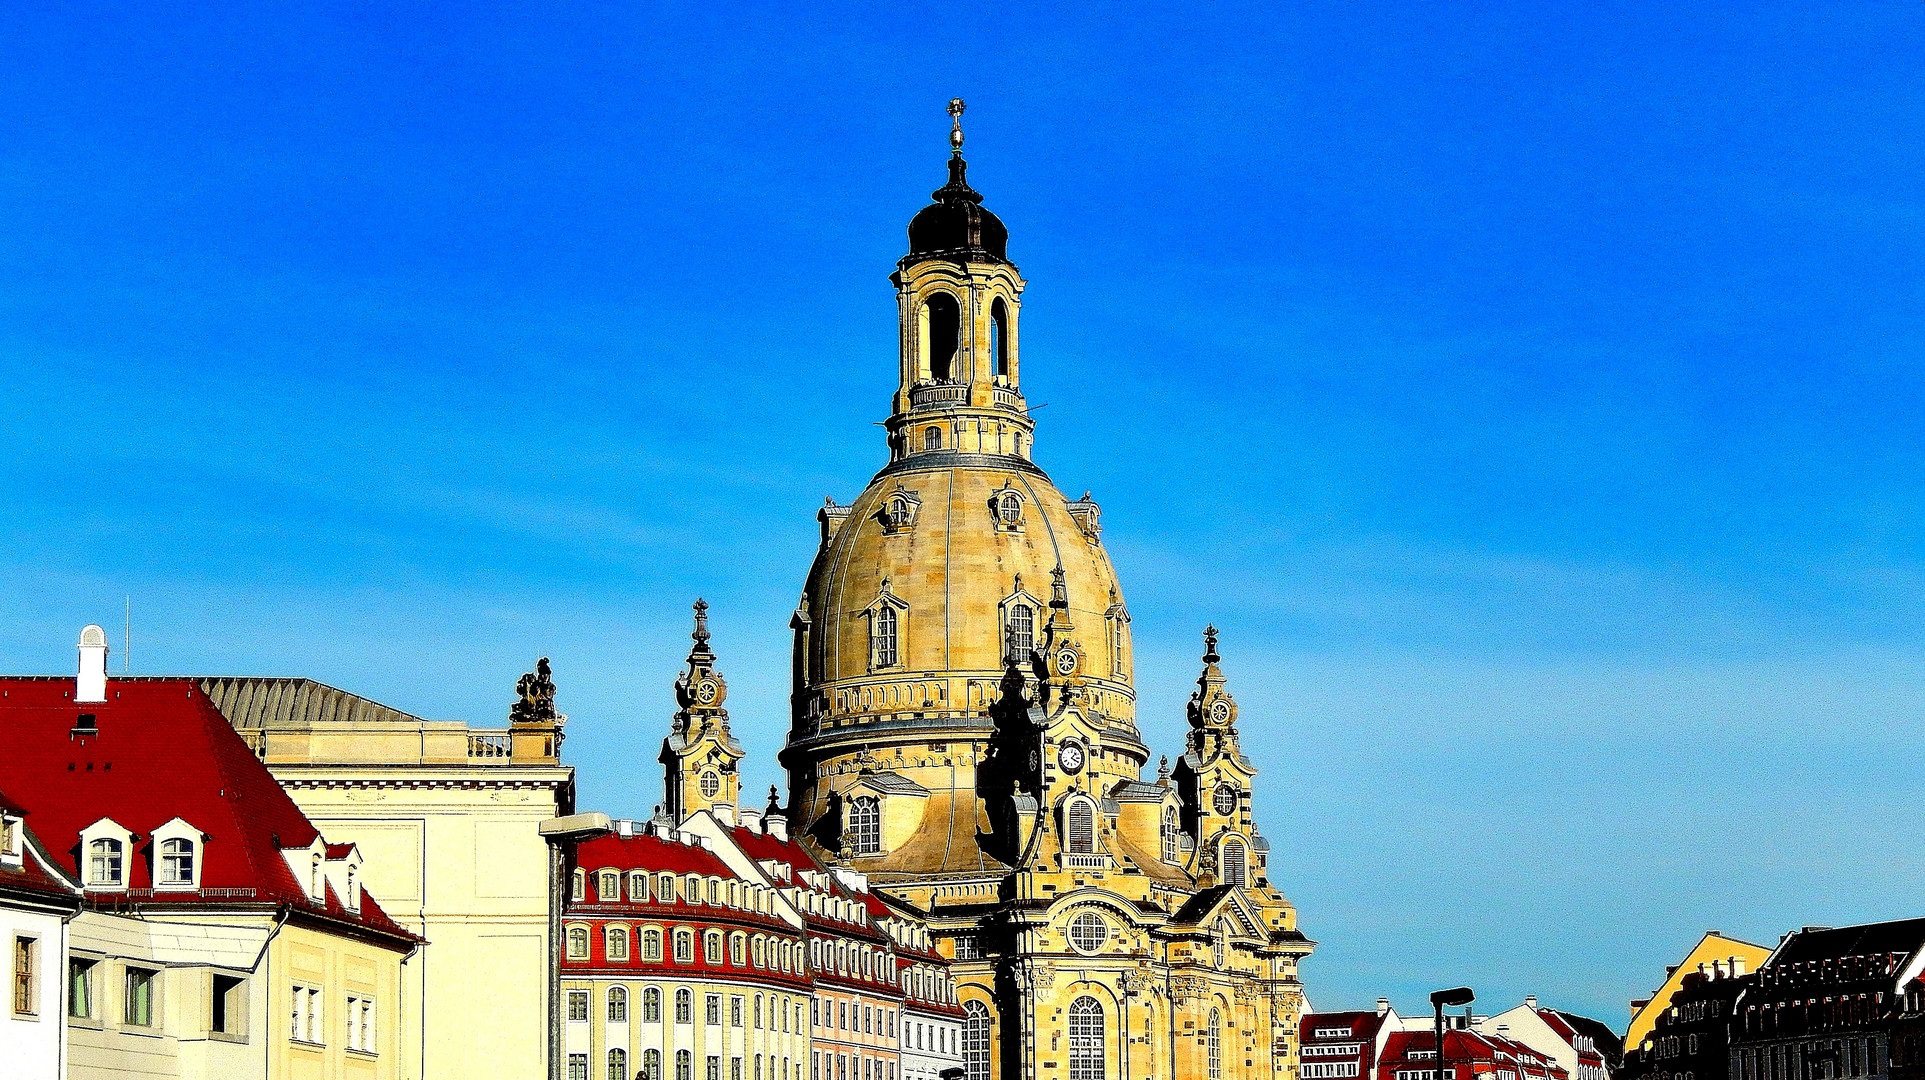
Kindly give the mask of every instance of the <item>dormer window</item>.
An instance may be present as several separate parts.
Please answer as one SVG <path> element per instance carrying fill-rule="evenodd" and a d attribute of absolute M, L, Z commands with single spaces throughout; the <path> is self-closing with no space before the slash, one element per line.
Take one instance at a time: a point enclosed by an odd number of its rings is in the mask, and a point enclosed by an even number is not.
<path fill-rule="evenodd" d="M 190 886 L 194 883 L 196 859 L 193 842 L 183 838 L 162 840 L 160 847 L 160 873 L 159 884 L 163 886 Z"/>
<path fill-rule="evenodd" d="M 22 856 L 19 840 L 22 830 L 17 819 L 0 814 L 0 857 L 12 859 Z"/>
<path fill-rule="evenodd" d="M 1013 492 L 1007 492 L 999 498 L 996 510 L 999 523 L 1003 525 L 1012 527 L 1020 523 L 1022 515 L 1022 505 L 1020 497 Z"/>
<path fill-rule="evenodd" d="M 91 841 L 88 846 L 88 869 L 87 884 L 91 887 L 120 888 L 124 886 L 124 863 L 125 843 L 118 839 L 103 838 Z"/>
<path fill-rule="evenodd" d="M 578 902 L 586 901 L 586 872 L 578 869 L 573 872 L 571 888 L 571 899 Z"/>
<path fill-rule="evenodd" d="M 879 800 L 876 796 L 863 795 L 851 800 L 847 833 L 850 845 L 856 856 L 871 856 L 881 854 L 881 818 Z"/>
<path fill-rule="evenodd" d="M 630 902 L 645 902 L 648 898 L 648 877 L 646 873 L 640 872 L 633 872 L 629 874 L 628 889 Z"/>
<path fill-rule="evenodd" d="M 673 903 L 676 897 L 675 880 L 672 874 L 663 873 L 658 876 L 657 885 L 657 901 L 663 903 Z"/>
<path fill-rule="evenodd" d="M 597 879 L 597 899 L 601 902 L 614 902 L 620 900 L 620 877 L 614 870 L 606 870 L 599 873 Z"/>

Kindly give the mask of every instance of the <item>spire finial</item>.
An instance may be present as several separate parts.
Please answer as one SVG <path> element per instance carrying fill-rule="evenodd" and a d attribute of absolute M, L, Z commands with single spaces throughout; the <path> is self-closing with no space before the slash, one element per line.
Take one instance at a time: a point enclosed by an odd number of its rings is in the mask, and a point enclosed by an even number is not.
<path fill-rule="evenodd" d="M 966 108 L 964 101 L 960 97 L 950 100 L 947 110 L 952 117 L 952 130 L 950 134 L 950 141 L 952 148 L 952 155 L 960 157 L 964 140 L 964 135 L 960 125 L 960 119 Z"/>
<path fill-rule="evenodd" d="M 1218 654 L 1217 643 L 1218 630 L 1212 625 L 1207 625 L 1204 631 L 1205 649 L 1203 659 L 1204 663 L 1213 664 L 1219 662 L 1221 658 Z"/>
<path fill-rule="evenodd" d="M 693 603 L 694 619 L 694 629 L 691 636 L 698 646 L 705 646 L 710 637 L 707 625 L 707 615 L 708 606 L 703 599 L 699 598 Z"/>

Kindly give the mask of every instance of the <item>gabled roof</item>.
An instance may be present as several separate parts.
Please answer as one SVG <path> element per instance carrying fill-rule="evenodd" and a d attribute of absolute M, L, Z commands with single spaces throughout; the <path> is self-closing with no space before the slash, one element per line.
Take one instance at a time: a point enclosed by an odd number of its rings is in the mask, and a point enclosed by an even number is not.
<path fill-rule="evenodd" d="M 1124 779 L 1110 789 L 1108 798 L 1116 802 L 1160 802 L 1171 793 L 1170 789 L 1155 784 Z"/>
<path fill-rule="evenodd" d="M 125 861 L 127 890 L 95 894 L 103 900 L 140 905 L 247 906 L 284 905 L 297 912 L 344 923 L 390 939 L 397 947 L 418 940 L 394 923 L 364 889 L 357 912 L 344 905 L 329 885 L 322 903 L 312 903 L 281 852 L 312 845 L 319 834 L 197 684 L 186 678 L 109 679 L 106 702 L 75 704 L 73 678 L 0 678 L 0 730 L 6 733 L 8 753 L 0 754 L 0 786 L 31 812 L 34 829 L 64 873 L 77 876 L 81 872 L 80 832 L 105 816 L 133 832 L 137 839 Z M 146 838 L 177 816 L 208 837 L 200 850 L 198 891 L 155 891 Z M 73 734 L 79 715 L 94 715 L 98 733 Z"/>
<path fill-rule="evenodd" d="M 610 868 L 624 872 L 636 870 L 734 878 L 739 877 L 715 853 L 704 848 L 651 835 L 645 832 L 638 832 L 626 838 L 611 832 L 581 842 L 575 849 L 576 867 L 591 873 Z"/>
<path fill-rule="evenodd" d="M 870 786 L 885 794 L 897 794 L 923 796 L 930 794 L 927 788 L 897 773 L 890 771 L 875 771 L 861 774 L 853 786 Z"/>
<path fill-rule="evenodd" d="M 197 685 L 212 703 L 238 729 L 301 727 L 320 722 L 391 722 L 418 726 L 426 721 L 410 714 L 308 678 L 209 677 L 197 680 Z"/>
<path fill-rule="evenodd" d="M 25 895 L 44 902 L 52 902 L 69 909 L 79 907 L 81 891 L 71 878 L 63 873 L 58 864 L 45 849 L 30 827 L 22 822 L 21 859 L 19 867 L 0 860 L 0 894 Z M 11 814 L 25 816 L 26 810 L 0 796 L 0 806 Z"/>
<path fill-rule="evenodd" d="M 1317 1029 L 1348 1028 L 1349 1034 L 1340 1038 L 1335 1036 L 1328 1037 L 1334 1041 L 1372 1040 L 1385 1018 L 1374 1011 L 1352 1011 L 1346 1012 L 1305 1014 L 1300 1021 L 1300 1042 L 1316 1042 L 1319 1038 L 1313 1034 Z"/>

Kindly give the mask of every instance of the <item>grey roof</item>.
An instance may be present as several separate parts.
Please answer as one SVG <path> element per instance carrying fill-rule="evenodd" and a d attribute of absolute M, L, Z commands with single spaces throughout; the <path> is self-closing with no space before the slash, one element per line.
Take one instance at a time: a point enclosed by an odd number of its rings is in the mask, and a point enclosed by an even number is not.
<path fill-rule="evenodd" d="M 1160 802 L 1169 793 L 1166 789 L 1155 784 L 1136 781 L 1122 780 L 1111 789 L 1109 798 L 1117 802 Z"/>
<path fill-rule="evenodd" d="M 863 774 L 858 781 L 858 785 L 866 783 L 887 794 L 929 795 L 928 789 L 917 783 L 897 773 L 888 771 L 879 771 Z"/>
<path fill-rule="evenodd" d="M 294 678 L 210 677 L 199 680 L 199 687 L 236 729 L 297 728 L 325 722 L 379 723 L 384 722 L 421 725 L 424 719 L 310 679 Z"/>

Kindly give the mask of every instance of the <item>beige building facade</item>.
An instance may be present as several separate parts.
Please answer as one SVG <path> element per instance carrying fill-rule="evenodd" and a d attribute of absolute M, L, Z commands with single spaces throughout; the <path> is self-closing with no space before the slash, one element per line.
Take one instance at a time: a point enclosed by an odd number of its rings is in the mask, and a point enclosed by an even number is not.
<path fill-rule="evenodd" d="M 958 101 L 949 181 L 909 225 L 910 252 L 896 267 L 900 366 L 887 429 L 888 463 L 853 502 L 820 510 L 821 543 L 794 619 L 793 725 L 783 754 L 795 831 L 823 863 L 862 872 L 875 889 L 924 916 L 959 985 L 967 1079 L 1295 1078 L 1302 992 L 1297 966 L 1313 945 L 1297 928 L 1295 910 L 1272 880 L 1249 798 L 1257 769 L 1241 751 L 1237 710 L 1210 630 L 1179 760 L 1144 779 L 1153 755 L 1136 728 L 1130 615 L 1103 541 L 1098 504 L 1064 496 L 1035 460 L 1036 427 L 1021 389 L 1020 324 L 1024 279 L 1007 257 L 1007 230 L 966 182 Z"/>
<path fill-rule="evenodd" d="M 564 719 L 556 712 L 545 660 L 524 679 L 508 725 L 494 730 L 475 729 L 462 722 L 425 720 L 307 679 L 203 679 L 202 687 L 300 808 L 330 839 L 355 843 L 365 858 L 365 880 L 397 922 L 429 942 L 404 970 L 396 1027 L 401 1080 L 535 1080 L 549 1075 L 551 1013 L 558 1003 L 551 921 L 555 914 L 549 846 L 538 830 L 542 821 L 573 812 L 574 772 L 558 760 Z"/>

